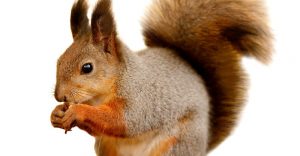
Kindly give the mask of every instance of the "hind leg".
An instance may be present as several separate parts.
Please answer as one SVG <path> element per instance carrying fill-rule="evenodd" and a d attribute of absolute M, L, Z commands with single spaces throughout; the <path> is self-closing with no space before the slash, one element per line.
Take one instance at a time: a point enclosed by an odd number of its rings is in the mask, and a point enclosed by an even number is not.
<path fill-rule="evenodd" d="M 179 134 L 177 137 L 177 141 L 176 143 L 167 154 L 169 156 L 206 156 L 208 139 L 208 125 L 206 119 L 201 119 L 199 116 L 192 121 L 186 121 L 180 129 Z"/>

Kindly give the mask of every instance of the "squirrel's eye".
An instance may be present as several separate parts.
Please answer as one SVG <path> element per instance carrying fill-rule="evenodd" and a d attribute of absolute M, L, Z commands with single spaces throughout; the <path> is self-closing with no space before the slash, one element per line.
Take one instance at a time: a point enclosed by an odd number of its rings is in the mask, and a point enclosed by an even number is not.
<path fill-rule="evenodd" d="M 91 72 L 92 72 L 93 68 L 92 64 L 91 63 L 87 63 L 83 65 L 81 71 L 83 74 L 87 74 Z"/>

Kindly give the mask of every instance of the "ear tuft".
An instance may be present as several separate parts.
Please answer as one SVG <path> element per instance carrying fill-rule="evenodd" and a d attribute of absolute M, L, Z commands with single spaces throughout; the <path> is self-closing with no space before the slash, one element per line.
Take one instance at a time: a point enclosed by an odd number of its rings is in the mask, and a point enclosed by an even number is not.
<path fill-rule="evenodd" d="M 76 38 L 87 31 L 88 29 L 89 21 L 87 15 L 88 9 L 88 5 L 86 1 L 87 0 L 77 0 L 73 5 L 71 12 L 71 20 L 70 18 L 71 28 L 72 34 L 74 39 Z"/>
<path fill-rule="evenodd" d="M 96 5 L 94 10 L 92 14 L 91 26 L 92 28 L 93 39 L 95 43 L 99 43 L 99 42 L 109 38 L 113 35 L 117 34 L 116 33 L 114 20 L 111 9 L 111 1 L 109 0 L 99 0 Z"/>

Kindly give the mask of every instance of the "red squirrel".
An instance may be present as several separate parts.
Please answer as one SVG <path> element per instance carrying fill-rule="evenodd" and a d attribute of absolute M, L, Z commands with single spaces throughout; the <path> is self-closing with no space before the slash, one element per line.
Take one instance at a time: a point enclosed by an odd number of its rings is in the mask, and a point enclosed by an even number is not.
<path fill-rule="evenodd" d="M 261 0 L 154 0 L 148 10 L 143 22 L 143 34 L 147 48 L 136 53 L 132 52 L 118 37 L 114 18 L 111 7 L 111 0 L 99 0 L 92 13 L 90 25 L 87 15 L 88 5 L 85 0 L 79 0 L 74 3 L 71 13 L 71 29 L 74 41 L 71 45 L 59 59 L 57 65 L 57 78 L 55 92 L 56 100 L 64 103 L 57 106 L 51 114 L 51 122 L 53 126 L 67 131 L 76 126 L 90 134 L 96 139 L 95 150 L 98 156 L 119 156 L 123 155 L 146 156 L 182 156 L 203 156 L 216 147 L 230 134 L 235 126 L 245 101 L 245 96 L 247 89 L 247 77 L 241 65 L 241 56 L 251 56 L 264 63 L 268 63 L 271 59 L 272 37 L 266 18 L 265 10 Z"/>

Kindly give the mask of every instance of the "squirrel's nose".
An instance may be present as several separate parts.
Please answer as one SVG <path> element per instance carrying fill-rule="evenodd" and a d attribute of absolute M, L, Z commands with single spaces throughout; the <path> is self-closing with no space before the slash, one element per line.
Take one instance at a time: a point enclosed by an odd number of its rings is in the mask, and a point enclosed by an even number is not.
<path fill-rule="evenodd" d="M 67 97 L 63 92 L 64 91 L 60 91 L 62 90 L 58 88 L 60 87 L 56 87 L 54 97 L 55 95 L 55 99 L 59 102 L 68 102 L 68 98 Z"/>
<path fill-rule="evenodd" d="M 67 97 L 63 95 L 57 94 L 57 92 L 55 92 L 55 99 L 59 102 L 67 102 Z"/>
<path fill-rule="evenodd" d="M 60 96 L 62 97 L 56 96 L 55 95 L 55 99 L 59 102 L 68 102 L 67 99 L 67 97 L 65 96 Z"/>

